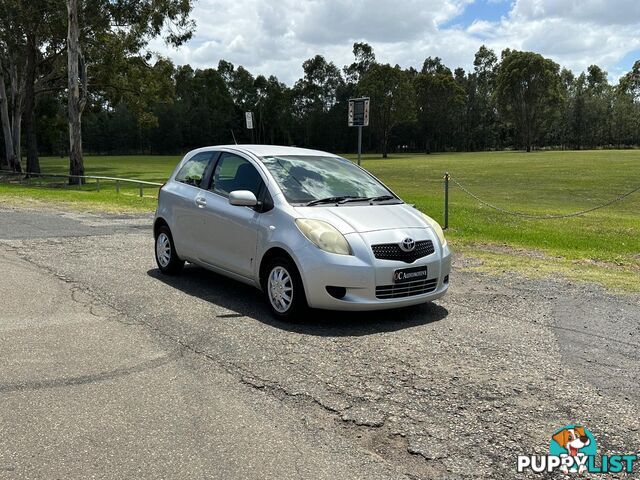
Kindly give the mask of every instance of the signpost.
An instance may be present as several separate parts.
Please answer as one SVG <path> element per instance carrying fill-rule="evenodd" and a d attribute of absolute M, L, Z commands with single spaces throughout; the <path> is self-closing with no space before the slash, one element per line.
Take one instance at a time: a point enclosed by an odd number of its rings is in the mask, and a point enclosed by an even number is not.
<path fill-rule="evenodd" d="M 353 127 L 358 127 L 358 165 L 361 165 L 362 127 L 369 125 L 369 107 L 370 101 L 369 97 L 364 97 L 360 98 L 354 98 L 349 100 L 348 117 L 348 126 Z"/>
<path fill-rule="evenodd" d="M 245 112 L 246 128 L 250 130 L 251 130 L 251 137 L 252 143 L 254 142 L 254 138 L 253 127 L 254 129 L 253 122 L 253 113 L 251 112 Z"/>

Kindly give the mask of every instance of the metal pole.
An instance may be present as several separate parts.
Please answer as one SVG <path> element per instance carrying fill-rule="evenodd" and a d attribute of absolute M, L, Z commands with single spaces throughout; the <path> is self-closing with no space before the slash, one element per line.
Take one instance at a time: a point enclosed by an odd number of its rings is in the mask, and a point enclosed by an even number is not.
<path fill-rule="evenodd" d="M 444 181 L 445 179 L 444 188 L 444 229 L 447 230 L 449 226 L 449 183 L 450 177 L 449 172 L 445 172 Z"/>
<path fill-rule="evenodd" d="M 361 160 L 362 140 L 362 126 L 358 126 L 358 155 L 357 160 L 359 167 L 361 164 Z"/>
<path fill-rule="evenodd" d="M 120 192 L 120 184 L 119 180 L 116 180 L 116 193 L 119 194 Z"/>
<path fill-rule="evenodd" d="M 142 199 L 143 195 L 143 186 L 144 185 L 140 184 L 139 189 L 139 195 Z"/>

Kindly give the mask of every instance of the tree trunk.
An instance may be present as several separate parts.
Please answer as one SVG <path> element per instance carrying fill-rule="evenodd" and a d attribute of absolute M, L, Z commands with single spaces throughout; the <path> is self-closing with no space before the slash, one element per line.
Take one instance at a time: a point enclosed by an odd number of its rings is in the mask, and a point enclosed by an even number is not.
<path fill-rule="evenodd" d="M 5 149 L 5 158 L 6 166 L 13 171 L 15 163 L 15 154 L 8 109 L 8 100 L 6 92 L 4 73 L 0 65 L 0 119 L 2 127 Z M 2 162 L 3 166 L 5 162 Z"/>
<path fill-rule="evenodd" d="M 84 175 L 84 169 L 82 147 L 81 116 L 86 100 L 86 67 L 83 60 L 79 42 L 78 5 L 78 0 L 67 0 L 68 24 L 67 52 L 68 56 L 68 108 L 70 175 L 80 176 Z M 83 184 L 83 179 L 69 177 L 69 184 Z"/>
<path fill-rule="evenodd" d="M 382 158 L 386 159 L 387 157 L 388 159 L 388 136 L 385 134 L 383 134 L 382 147 Z"/>
<path fill-rule="evenodd" d="M 13 170 L 17 172 L 22 172 L 21 159 L 21 134 L 23 99 L 23 89 L 19 82 L 17 65 L 14 58 L 10 63 L 11 106 L 11 118 L 12 140 L 14 152 L 14 161 Z"/>
<path fill-rule="evenodd" d="M 27 34 L 27 56 L 26 67 L 24 117 L 23 127 L 25 132 L 27 151 L 27 164 L 26 171 L 29 173 L 40 173 L 40 168 L 38 155 L 35 120 L 35 89 L 37 52 L 36 43 L 36 37 L 32 31 Z"/>

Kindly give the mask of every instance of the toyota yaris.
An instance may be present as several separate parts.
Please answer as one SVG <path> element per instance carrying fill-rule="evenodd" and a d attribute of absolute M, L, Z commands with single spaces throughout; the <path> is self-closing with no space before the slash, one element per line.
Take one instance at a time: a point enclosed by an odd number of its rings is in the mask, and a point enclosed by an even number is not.
<path fill-rule="evenodd" d="M 325 152 L 289 147 L 258 145 L 234 145 L 196 149 L 185 156 L 160 191 L 154 224 L 155 254 L 159 269 L 166 274 L 177 274 L 187 261 L 257 287 L 263 291 L 273 314 L 287 318 L 297 315 L 307 307 L 335 310 L 378 310 L 425 303 L 441 297 L 448 290 L 451 254 L 441 227 L 429 217 L 403 201 L 370 173 L 345 159 Z"/>

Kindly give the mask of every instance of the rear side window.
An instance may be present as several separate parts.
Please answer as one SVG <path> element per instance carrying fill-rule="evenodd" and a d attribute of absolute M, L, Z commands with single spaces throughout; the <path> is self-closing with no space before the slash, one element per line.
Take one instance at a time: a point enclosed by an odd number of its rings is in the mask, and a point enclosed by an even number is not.
<path fill-rule="evenodd" d="M 201 152 L 190 158 L 182 167 L 177 174 L 175 178 L 176 181 L 202 188 L 202 181 L 205 175 L 206 169 L 214 153 L 215 152 Z"/>
<path fill-rule="evenodd" d="M 236 155 L 228 153 L 223 153 L 217 163 L 214 174 L 213 183 L 211 188 L 214 192 L 227 197 L 232 191 L 241 190 L 247 190 L 252 192 L 259 198 L 261 187 L 264 184 L 262 178 L 255 167 L 248 161 Z"/>

